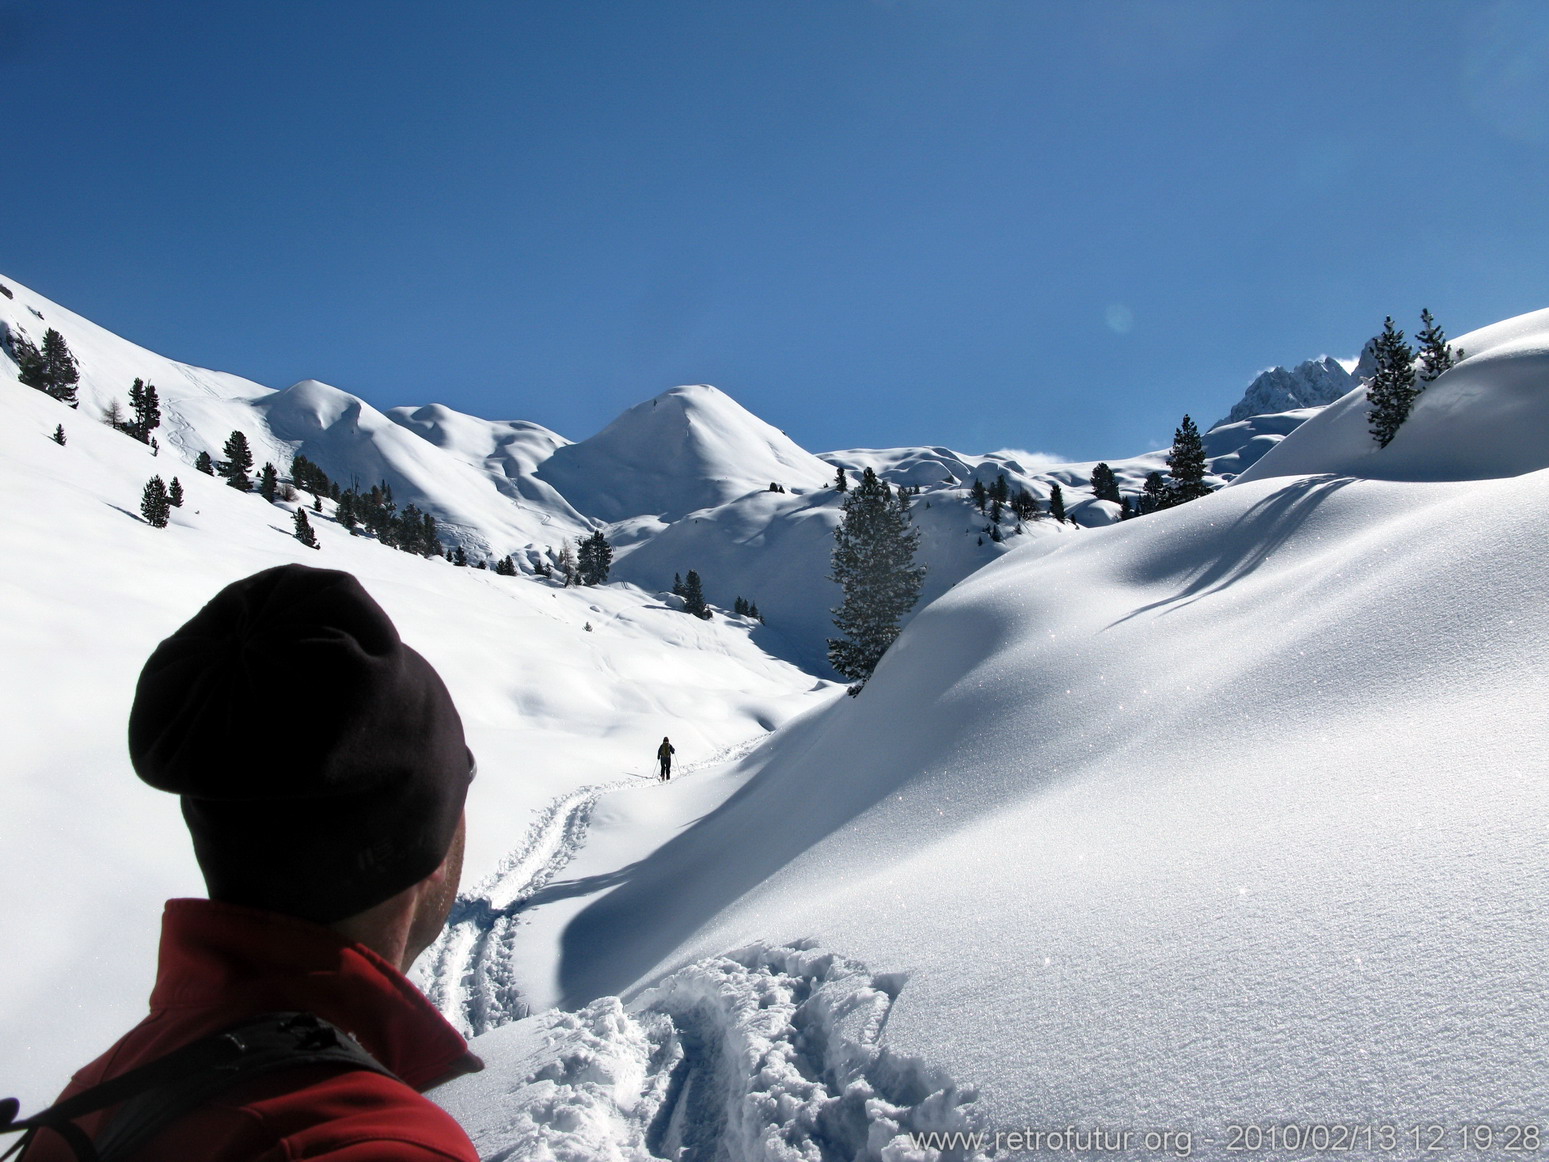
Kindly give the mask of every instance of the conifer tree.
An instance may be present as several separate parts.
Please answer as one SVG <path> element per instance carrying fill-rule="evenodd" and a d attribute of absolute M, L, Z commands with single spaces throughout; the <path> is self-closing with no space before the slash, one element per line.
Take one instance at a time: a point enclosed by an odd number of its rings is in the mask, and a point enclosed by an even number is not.
<path fill-rule="evenodd" d="M 151 440 L 151 432 L 160 426 L 161 416 L 158 396 L 154 385 L 147 384 L 137 377 L 131 386 L 129 398 L 134 417 L 126 431 L 141 442 L 149 444 Z"/>
<path fill-rule="evenodd" d="M 684 611 L 707 620 L 711 616 L 703 594 L 702 581 L 698 573 L 689 569 L 683 584 Z"/>
<path fill-rule="evenodd" d="M 582 583 L 589 586 L 605 583 L 611 567 L 612 549 L 600 530 L 596 530 L 590 536 L 578 539 L 577 572 Z"/>
<path fill-rule="evenodd" d="M 512 557 L 508 554 L 498 561 L 495 568 L 495 572 L 499 575 L 506 576 L 517 576 L 517 568 Z"/>
<path fill-rule="evenodd" d="M 857 683 L 856 690 L 870 677 L 882 655 L 899 634 L 903 617 L 913 608 L 923 583 L 924 567 L 914 563 L 920 535 L 891 494 L 888 485 L 867 468 L 860 483 L 845 499 L 843 520 L 836 530 L 831 578 L 843 588 L 843 598 L 832 619 L 842 637 L 828 640 L 828 657 L 837 672 Z"/>
<path fill-rule="evenodd" d="M 981 514 L 985 512 L 988 499 L 988 491 L 981 480 L 976 477 L 970 491 L 971 499 L 974 505 Z"/>
<path fill-rule="evenodd" d="M 54 398 L 66 403 L 73 408 L 78 406 L 76 387 L 79 381 L 78 364 L 62 335 L 55 329 L 49 328 L 45 333 L 37 369 L 33 374 L 40 381 L 27 385 L 38 387 Z"/>
<path fill-rule="evenodd" d="M 223 471 L 229 485 L 243 491 L 251 491 L 252 485 L 246 473 L 253 467 L 253 457 L 244 433 L 234 430 L 227 439 L 223 448 L 225 460 Z"/>
<path fill-rule="evenodd" d="M 1010 493 L 1008 481 L 1004 474 L 1000 472 L 997 476 L 995 483 L 989 488 L 989 495 L 992 500 L 998 500 L 1004 505 L 1010 500 Z"/>
<path fill-rule="evenodd" d="M 1383 332 L 1373 340 L 1374 372 L 1367 384 L 1368 418 L 1371 423 L 1370 433 L 1382 448 L 1388 446 L 1409 414 L 1418 393 L 1415 385 L 1414 352 L 1404 340 L 1404 331 L 1394 329 L 1392 317 L 1386 317 Z"/>
<path fill-rule="evenodd" d="M 166 527 L 170 518 L 170 502 L 165 484 L 158 475 L 148 481 L 143 491 L 140 509 L 145 520 L 154 527 L 161 528 Z"/>
<path fill-rule="evenodd" d="M 1139 514 L 1148 514 L 1167 507 L 1169 503 L 1169 492 L 1161 471 L 1152 471 L 1146 476 L 1138 510 Z"/>
<path fill-rule="evenodd" d="M 1091 488 L 1096 498 L 1121 503 L 1121 498 L 1116 477 L 1111 468 L 1106 462 L 1095 465 L 1091 477 Z"/>
<path fill-rule="evenodd" d="M 568 540 L 562 543 L 557 563 L 557 569 L 565 588 L 576 584 L 577 574 L 575 557 Z"/>
<path fill-rule="evenodd" d="M 839 492 L 843 493 L 848 491 L 848 480 L 846 470 L 840 465 L 836 470 L 836 478 L 834 487 Z"/>
<path fill-rule="evenodd" d="M 262 471 L 259 486 L 259 491 L 264 498 L 272 503 L 276 498 L 279 487 L 279 481 L 276 467 L 271 462 L 266 462 Z"/>
<path fill-rule="evenodd" d="M 1066 519 L 1066 513 L 1061 486 L 1056 482 L 1051 484 L 1049 501 L 1050 509 L 1050 515 L 1057 521 L 1063 523 Z"/>
<path fill-rule="evenodd" d="M 1422 329 L 1416 335 L 1420 365 L 1418 390 L 1423 391 L 1427 385 L 1464 358 L 1466 354 L 1461 348 L 1456 351 L 1446 341 L 1445 334 L 1427 308 L 1421 311 Z"/>
<path fill-rule="evenodd" d="M 681 597 L 684 595 L 683 581 L 680 574 L 675 573 L 671 591 L 673 595 Z"/>
<path fill-rule="evenodd" d="M 1140 515 L 1138 506 L 1134 503 L 1130 497 L 1122 497 L 1121 504 L 1120 521 L 1132 519 Z"/>
<path fill-rule="evenodd" d="M 1205 482 L 1207 464 L 1201 436 L 1190 416 L 1186 414 L 1175 432 L 1172 448 L 1167 461 L 1171 482 L 1168 491 L 1169 504 L 1175 505 L 1198 499 L 1209 494 L 1212 490 Z"/>
<path fill-rule="evenodd" d="M 18 379 L 25 386 L 46 391 L 45 369 L 42 355 L 34 344 L 24 335 L 13 334 L 10 343 L 12 353 L 18 365 Z"/>
<path fill-rule="evenodd" d="M 294 529 L 294 537 L 305 546 L 316 549 L 320 547 L 304 508 L 297 507 L 293 513 Z"/>
<path fill-rule="evenodd" d="M 61 446 L 66 445 L 67 440 L 62 424 L 56 426 L 56 429 L 51 438 Z"/>
<path fill-rule="evenodd" d="M 183 490 L 180 482 L 178 478 L 174 476 L 168 488 L 168 492 L 169 504 L 173 507 L 182 507 L 184 501 Z"/>
<path fill-rule="evenodd" d="M 1035 497 L 1025 488 L 1019 488 L 1012 499 L 1012 513 L 1020 523 L 1036 518 L 1039 512 Z"/>
<path fill-rule="evenodd" d="M 197 456 L 194 465 L 197 470 L 208 475 L 215 475 L 213 462 L 208 452 L 201 450 Z"/>
<path fill-rule="evenodd" d="M 734 613 L 738 616 L 745 616 L 748 608 L 747 601 L 739 595 L 734 598 Z"/>

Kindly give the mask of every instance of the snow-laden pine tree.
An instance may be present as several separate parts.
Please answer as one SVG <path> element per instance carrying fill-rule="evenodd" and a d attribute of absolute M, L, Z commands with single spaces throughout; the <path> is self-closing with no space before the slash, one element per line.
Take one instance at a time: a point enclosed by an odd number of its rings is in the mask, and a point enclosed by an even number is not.
<path fill-rule="evenodd" d="M 1171 482 L 1168 488 L 1168 504 L 1175 505 L 1198 499 L 1209 494 L 1213 490 L 1205 482 L 1207 463 L 1201 435 L 1190 416 L 1186 414 L 1175 432 L 1173 444 L 1167 460 Z"/>
<path fill-rule="evenodd" d="M 1455 350 L 1447 343 L 1444 331 L 1435 321 L 1428 309 L 1422 309 L 1421 318 L 1423 326 L 1416 336 L 1420 365 L 1418 390 L 1423 391 L 1426 386 L 1465 357 L 1466 352 L 1461 349 Z"/>
<path fill-rule="evenodd" d="M 1386 317 L 1382 334 L 1373 339 L 1374 372 L 1367 384 L 1368 418 L 1371 423 L 1370 433 L 1382 448 L 1388 446 L 1409 414 L 1418 393 L 1415 383 L 1414 352 L 1406 342 L 1404 332 L 1394 329 L 1392 317 Z"/>
<path fill-rule="evenodd" d="M 831 578 L 843 588 L 843 601 L 833 612 L 833 623 L 842 636 L 828 641 L 828 658 L 837 672 L 861 686 L 870 677 L 883 654 L 900 633 L 902 619 L 916 603 L 926 570 L 914 562 L 920 535 L 885 483 L 867 468 L 860 483 L 846 495 L 843 521 L 836 530 Z"/>

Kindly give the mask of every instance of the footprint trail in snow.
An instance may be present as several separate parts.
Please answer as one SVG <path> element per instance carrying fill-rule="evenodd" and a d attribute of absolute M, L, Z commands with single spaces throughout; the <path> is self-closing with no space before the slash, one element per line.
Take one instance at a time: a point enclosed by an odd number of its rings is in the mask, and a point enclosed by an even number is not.
<path fill-rule="evenodd" d="M 452 1083 L 431 1095 L 459 1118 L 486 1162 L 520 1158 L 655 1160 L 874 1160 L 878 1162 L 973 1159 L 984 1156 L 972 1148 L 941 1150 L 921 1144 L 914 1135 L 976 1131 L 973 1090 L 961 1089 L 943 1071 L 882 1046 L 882 1034 L 905 977 L 879 973 L 806 942 L 780 948 L 760 944 L 678 968 L 627 1005 L 618 997 L 601 997 L 575 1012 L 553 1009 L 534 1015 L 518 989 L 511 963 L 522 911 L 585 847 L 591 817 L 602 796 L 655 776 L 633 776 L 561 795 L 539 814 L 522 843 L 474 890 L 458 898 L 444 934 L 415 969 L 429 999 L 470 1037 L 490 1065 L 485 1072 Z M 763 740 L 755 737 L 677 773 L 677 778 L 740 758 Z"/>

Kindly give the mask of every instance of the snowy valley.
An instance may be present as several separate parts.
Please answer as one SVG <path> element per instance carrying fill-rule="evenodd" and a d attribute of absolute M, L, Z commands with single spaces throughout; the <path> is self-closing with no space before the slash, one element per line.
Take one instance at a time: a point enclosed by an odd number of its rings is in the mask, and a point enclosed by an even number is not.
<path fill-rule="evenodd" d="M 449 682 L 477 757 L 465 884 L 446 935 L 416 966 L 419 984 L 470 1035 L 489 1068 L 436 1092 L 488 1158 L 913 1159 L 939 1155 L 917 1132 L 977 1132 L 940 1156 L 1015 1156 L 995 1132 L 1092 1127 L 1173 1134 L 1162 1154 L 1224 1157 L 1235 1125 L 1522 1125 L 1548 1111 L 1545 890 L 1549 888 L 1546 683 L 1549 468 L 1549 311 L 1522 316 L 1459 338 L 1469 357 L 1428 388 L 1388 448 L 1370 440 L 1360 379 L 1329 358 L 1267 373 L 1204 439 L 1218 492 L 1130 522 L 1090 491 L 1093 463 L 1049 466 L 931 447 L 811 453 L 707 384 L 663 391 L 579 443 L 530 422 L 480 420 L 437 404 L 386 409 L 311 379 L 278 391 L 151 353 L 3 277 L 3 334 L 37 341 L 57 327 L 81 364 L 78 410 L 23 386 L 0 357 L 0 476 L 11 542 L 2 563 L 5 763 L 3 1082 L 34 1108 L 143 1010 L 162 900 L 203 891 L 175 802 L 134 779 L 122 740 L 136 673 L 151 649 L 227 581 L 286 560 L 353 571 Z M 826 665 L 837 469 L 913 487 L 927 586 L 914 616 L 857 699 Z M 291 536 L 295 500 L 271 504 L 192 467 L 236 430 L 283 473 L 299 453 L 342 483 L 387 484 L 475 562 L 513 558 L 516 577 L 391 550 L 336 524 L 332 500 L 312 512 L 318 551 Z M 1057 483 L 1074 520 L 987 524 L 969 489 L 1002 476 L 1046 508 Z M 156 385 L 164 414 L 159 452 L 98 421 L 137 377 Z M 616 550 L 609 584 L 571 588 L 543 575 L 563 545 L 597 530 Z M 186 499 L 162 530 L 137 515 L 151 475 L 178 476 Z M 301 675 L 270 697 L 275 721 L 325 711 L 327 695 Z M 702 574 L 714 617 L 688 617 L 668 589 L 688 569 Z M 1127 495 L 1166 462 L 1155 452 L 1108 461 Z M 648 764 L 663 733 L 677 744 L 683 777 L 658 786 Z M 764 621 L 730 613 L 736 597 L 756 601 Z"/>

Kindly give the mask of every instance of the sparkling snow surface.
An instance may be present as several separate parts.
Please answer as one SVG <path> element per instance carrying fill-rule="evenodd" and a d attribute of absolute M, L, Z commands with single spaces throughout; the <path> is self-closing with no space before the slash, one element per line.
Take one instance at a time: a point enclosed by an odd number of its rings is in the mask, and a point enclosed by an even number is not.
<path fill-rule="evenodd" d="M 175 803 L 134 780 L 121 741 L 135 676 L 150 648 L 228 580 L 287 559 L 354 570 L 452 686 L 479 757 L 468 882 L 445 939 L 419 962 L 418 976 L 491 1066 L 437 1092 L 493 1158 L 927 1158 L 909 1130 L 1093 1127 L 1195 1130 L 1195 1156 L 1221 1156 L 1226 1126 L 1238 1122 L 1505 1123 L 1547 1110 L 1549 799 L 1545 786 L 1549 437 L 1549 312 L 1458 338 L 1470 359 L 1429 388 L 1389 449 L 1372 446 L 1358 392 L 1293 428 L 1227 489 L 1194 504 L 1117 526 L 1019 537 L 917 615 L 857 700 L 758 649 L 762 630 L 723 616 L 701 623 L 629 584 L 577 591 L 417 559 L 349 536 L 323 515 L 318 553 L 290 539 L 290 512 L 195 473 L 183 457 L 258 400 L 337 433 L 354 398 L 302 384 L 283 394 L 162 360 L 38 300 L 78 353 L 89 382 L 78 413 L 16 384 L 1 384 L 0 487 L 11 547 L 0 562 L 5 891 L 1 1087 L 35 1107 L 140 1012 L 152 972 L 160 900 L 200 890 Z M 468 505 L 534 488 L 531 467 L 567 446 L 536 428 L 403 408 L 382 421 L 468 472 Z M 170 423 L 160 458 L 89 414 L 137 374 L 179 397 L 187 446 Z M 152 472 L 180 476 L 190 499 L 165 531 L 138 520 L 139 491 Z M 789 506 L 831 523 L 826 497 L 736 496 L 712 510 L 721 523 L 741 505 Z M 301 677 L 272 694 L 276 726 L 327 704 Z M 679 745 L 680 777 L 664 787 L 642 777 L 662 733 Z M 536 520 L 565 521 L 553 496 L 525 491 Z"/>

